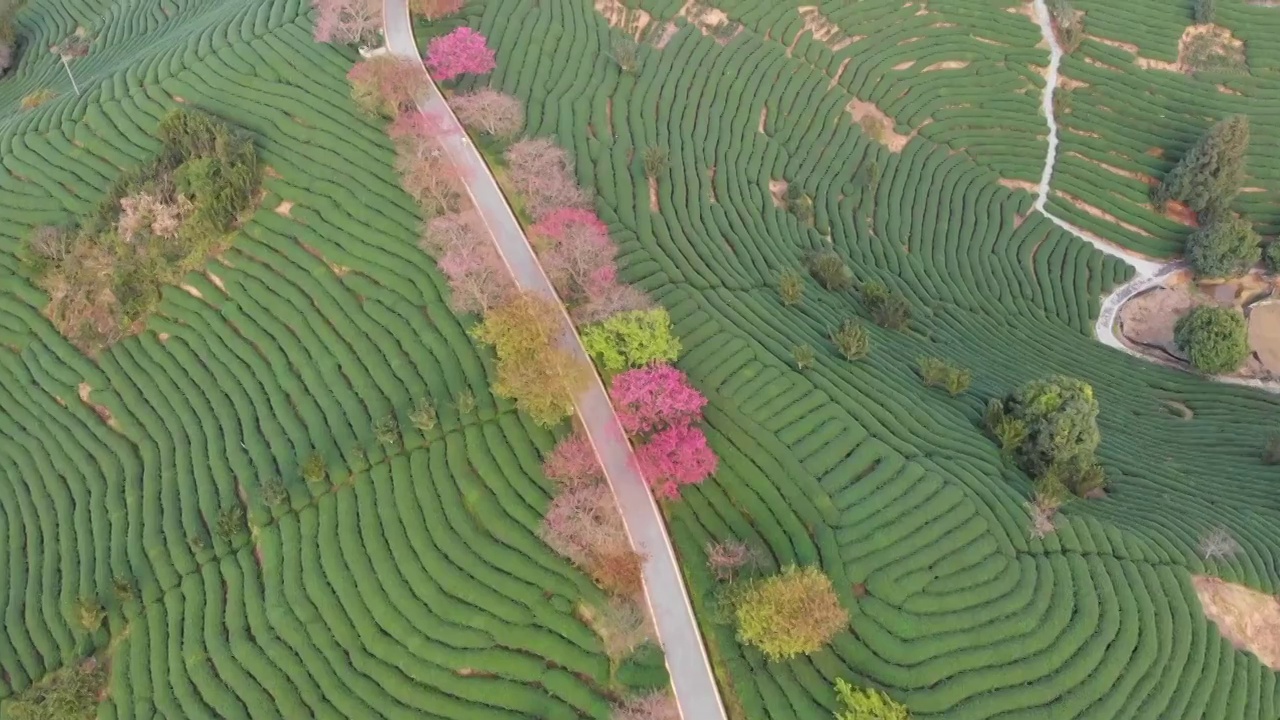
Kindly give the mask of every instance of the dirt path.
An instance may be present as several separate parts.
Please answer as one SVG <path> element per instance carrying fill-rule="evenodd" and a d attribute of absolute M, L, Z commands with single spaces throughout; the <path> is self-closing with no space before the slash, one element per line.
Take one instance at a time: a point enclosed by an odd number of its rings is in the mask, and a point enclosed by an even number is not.
<path fill-rule="evenodd" d="M 593 372 L 591 384 L 575 398 L 578 415 L 602 464 L 634 547 L 646 557 L 643 573 L 646 599 L 664 652 L 674 694 L 684 720 L 726 720 L 726 713 L 662 515 L 644 479 L 600 378 Z M 416 103 L 423 114 L 440 119 L 445 129 L 439 139 L 446 153 L 459 170 L 470 198 L 518 287 L 555 300 L 562 314 L 562 346 L 587 365 L 591 363 L 565 311 L 489 168 L 429 77 L 429 89 Z M 421 64 L 411 26 L 406 0 L 384 0 L 384 34 L 390 54 Z"/>

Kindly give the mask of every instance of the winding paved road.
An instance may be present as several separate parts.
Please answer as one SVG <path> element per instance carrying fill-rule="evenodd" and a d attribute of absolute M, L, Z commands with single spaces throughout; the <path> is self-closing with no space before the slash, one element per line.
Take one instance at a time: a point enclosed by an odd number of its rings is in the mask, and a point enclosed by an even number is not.
<path fill-rule="evenodd" d="M 580 419 L 604 469 L 634 547 L 647 557 L 643 570 L 646 597 L 666 659 L 675 695 L 683 720 L 723 720 L 727 717 L 661 512 L 640 473 L 631 448 L 598 376 L 593 373 L 591 385 L 575 399 Z M 561 344 L 584 363 L 590 362 L 571 323 L 488 166 L 474 146 L 430 77 L 428 91 L 416 102 L 423 113 L 438 120 L 445 129 L 440 140 L 447 155 L 459 169 L 478 215 L 483 219 L 518 287 L 554 299 L 561 311 L 564 328 Z M 384 33 L 387 49 L 392 55 L 420 63 L 406 0 L 384 0 Z"/>

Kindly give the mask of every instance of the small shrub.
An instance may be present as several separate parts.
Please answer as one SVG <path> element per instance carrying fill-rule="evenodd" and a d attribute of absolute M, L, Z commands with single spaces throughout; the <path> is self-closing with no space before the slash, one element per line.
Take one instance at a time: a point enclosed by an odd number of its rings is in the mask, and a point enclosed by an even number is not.
<path fill-rule="evenodd" d="M 197 554 L 203 551 L 206 547 L 206 541 L 203 535 L 198 533 L 190 535 L 187 539 L 188 545 L 193 554 Z"/>
<path fill-rule="evenodd" d="M 839 633 L 848 628 L 849 614 L 841 605 L 829 578 L 817 568 L 790 566 L 777 575 L 753 581 L 734 595 L 732 602 L 739 640 L 757 648 L 770 660 L 779 661 L 818 651 Z"/>
<path fill-rule="evenodd" d="M 458 393 L 454 401 L 455 408 L 461 416 L 466 416 L 474 413 L 477 407 L 477 402 L 474 393 L 469 389 L 464 389 Z"/>
<path fill-rule="evenodd" d="M 289 499 L 289 492 L 283 480 L 277 477 L 271 477 L 264 481 L 261 486 L 261 492 L 263 501 L 269 506 L 274 508 L 285 504 Z"/>
<path fill-rule="evenodd" d="M 94 660 L 90 659 L 53 672 L 6 701 L 6 717 L 10 720 L 92 720 L 96 717 L 100 697 L 108 678 L 105 669 Z"/>
<path fill-rule="evenodd" d="M 90 597 L 80 596 L 74 604 L 74 619 L 77 626 L 86 633 L 92 634 L 97 632 L 102 626 L 107 614 L 102 602 L 96 597 Z"/>
<path fill-rule="evenodd" d="M 831 332 L 831 339 L 838 351 L 846 360 L 851 361 L 862 359 L 868 355 L 870 347 L 870 338 L 865 329 L 860 323 L 851 319 L 845 319 L 839 327 Z"/>
<path fill-rule="evenodd" d="M 410 413 L 409 418 L 415 429 L 424 434 L 430 433 L 438 425 L 438 415 L 436 409 L 426 398 L 419 400 L 412 411 Z"/>
<path fill-rule="evenodd" d="M 633 73 L 638 69 L 639 61 L 639 45 L 631 36 L 616 34 L 612 37 L 610 57 L 618 64 L 621 71 L 625 73 Z"/>
<path fill-rule="evenodd" d="M 906 297 L 895 291 L 891 291 L 882 281 L 871 281 L 864 284 L 860 290 L 861 300 L 868 310 L 874 323 L 881 327 L 901 331 L 909 326 L 912 315 L 912 307 Z"/>
<path fill-rule="evenodd" d="M 327 465 L 323 457 L 317 453 L 311 453 L 304 461 L 301 467 L 301 475 L 304 480 L 309 483 L 320 483 L 324 481 L 328 474 L 328 470 Z"/>
<path fill-rule="evenodd" d="M 804 344 L 793 347 L 793 355 L 794 361 L 798 370 L 804 371 L 812 367 L 815 361 L 816 357 L 813 347 L 807 344 Z"/>
<path fill-rule="evenodd" d="M 232 543 L 235 539 L 245 528 L 245 520 L 243 507 L 237 504 L 222 510 L 216 522 L 216 531 L 219 537 L 225 542 Z"/>
<path fill-rule="evenodd" d="M 32 110 L 50 101 L 57 96 L 57 93 L 47 88 L 42 88 L 24 95 L 19 104 L 23 110 Z"/>
<path fill-rule="evenodd" d="M 1268 439 L 1262 455 L 1262 460 L 1265 465 L 1275 465 L 1280 464 L 1280 434 L 1273 434 Z"/>
<path fill-rule="evenodd" d="M 803 278 L 800 273 L 793 269 L 788 268 L 780 274 L 778 284 L 779 295 L 783 304 L 788 307 L 799 305 L 803 298 L 804 284 Z"/>
<path fill-rule="evenodd" d="M 113 593 L 119 606 L 124 606 L 133 602 L 135 598 L 135 592 L 133 584 L 129 579 L 123 576 L 117 575 L 112 578 Z"/>
<path fill-rule="evenodd" d="M 1227 559 L 1239 553 L 1242 549 L 1240 545 L 1225 528 L 1217 527 L 1202 536 L 1197 547 L 1198 554 L 1206 561 Z"/>
<path fill-rule="evenodd" d="M 672 695 L 664 690 L 655 692 L 641 697 L 628 700 L 614 708 L 609 720 L 681 720 L 680 711 Z"/>
<path fill-rule="evenodd" d="M 745 543 L 734 540 L 730 540 L 722 542 L 709 542 L 705 548 L 708 567 L 718 581 L 732 581 L 739 571 L 752 565 L 755 560 L 754 554 Z"/>
<path fill-rule="evenodd" d="M 400 433 L 398 421 L 394 414 L 390 414 L 378 420 L 374 425 L 373 430 L 375 439 L 378 443 L 389 449 L 394 448 L 400 439 Z"/>
<path fill-rule="evenodd" d="M 852 287 L 853 275 L 846 263 L 834 250 L 826 249 L 811 254 L 806 262 L 809 272 L 822 287 L 828 290 L 837 292 L 847 290 Z"/>
<path fill-rule="evenodd" d="M 971 383 L 972 373 L 967 369 L 954 366 L 937 357 L 923 357 L 918 360 L 920 376 L 925 385 L 931 387 L 938 387 L 944 389 L 953 397 L 967 390 Z"/>
<path fill-rule="evenodd" d="M 1233 308 L 1202 305 L 1194 308 L 1174 324 L 1174 339 L 1177 347 L 1185 353 L 1193 367 L 1205 374 L 1222 374 L 1234 372 L 1243 364 L 1249 353 L 1247 328 L 1243 314 Z"/>
<path fill-rule="evenodd" d="M 910 714 L 906 706 L 893 700 L 883 692 L 873 689 L 856 687 L 842 679 L 837 679 L 835 685 L 837 696 L 841 708 L 835 715 L 835 720 L 910 720 Z"/>
<path fill-rule="evenodd" d="M 669 166 L 669 156 L 667 148 L 659 146 L 652 146 L 644 149 L 642 156 L 644 169 L 646 177 L 652 179 L 656 179 L 661 175 L 666 172 Z"/>
<path fill-rule="evenodd" d="M 601 641 L 606 655 L 615 663 L 620 662 L 635 649 L 651 638 L 648 622 L 643 609 L 635 601 L 628 598 L 612 598 L 602 605 L 587 605 L 580 608 L 583 621 L 594 631 Z"/>

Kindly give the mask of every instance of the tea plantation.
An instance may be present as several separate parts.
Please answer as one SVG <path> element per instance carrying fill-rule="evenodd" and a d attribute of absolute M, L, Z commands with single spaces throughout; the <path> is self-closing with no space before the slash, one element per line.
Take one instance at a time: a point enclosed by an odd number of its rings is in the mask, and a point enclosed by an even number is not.
<path fill-rule="evenodd" d="M 313 43 L 306 0 L 33 1 L 18 15 L 24 55 L 0 86 L 0 534 L 5 544 L 0 556 L 0 716 L 38 681 L 93 656 L 110 670 L 98 718 L 608 718 L 613 682 L 599 639 L 576 617 L 577 604 L 604 599 L 592 582 L 553 553 L 536 535 L 551 486 L 541 475 L 539 456 L 554 440 L 488 394 L 490 368 L 442 297 L 447 286 L 417 245 L 420 217 L 398 185 L 385 129 L 357 114 L 344 77 L 356 54 Z M 173 107 L 202 108 L 252 136 L 263 177 L 264 194 L 223 253 L 166 290 L 157 308 L 125 337 L 92 359 L 83 355 L 41 314 L 47 302 L 22 261 L 22 240 L 35 226 L 62 223 L 89 213 L 116 177 L 157 153 L 156 126 Z M 84 94 L 76 96 L 58 58 L 44 49 L 79 27 L 91 38 L 89 55 L 69 63 Z M 21 100 L 44 88 L 57 94 L 32 110 Z M 429 402 L 439 422 L 417 422 Z"/>
<path fill-rule="evenodd" d="M 784 720 L 831 717 L 837 678 L 885 689 L 920 718 L 1275 718 L 1280 712 L 1276 673 L 1225 640 L 1202 613 L 1190 577 L 1206 573 L 1271 592 L 1280 591 L 1280 506 L 1275 469 L 1260 460 L 1268 436 L 1280 429 L 1275 398 L 1146 364 L 1104 347 L 1091 337 L 1100 298 L 1133 272 L 1058 229 L 1030 207 L 1045 157 L 1046 122 L 1038 107 L 1048 53 L 1027 3 L 993 0 L 825 2 L 815 7 L 770 0 L 600 0 L 477 0 L 465 11 L 498 50 L 498 70 L 488 83 L 527 101 L 530 134 L 552 134 L 575 155 L 580 181 L 598 191 L 597 209 L 622 245 L 624 274 L 669 307 L 687 351 L 679 365 L 709 398 L 707 432 L 722 464 L 716 476 L 668 507 L 672 530 L 736 718 Z M 1063 67 L 1073 86 L 1054 186 L 1149 231 L 1129 233 L 1055 198 L 1051 209 L 1129 247 L 1164 256 L 1178 252 L 1184 231 L 1142 209 L 1147 189 L 1089 161 L 1107 154 L 1118 169 L 1138 164 L 1159 176 L 1219 114 L 1245 111 L 1258 123 L 1243 209 L 1269 228 L 1275 211 L 1271 101 L 1277 87 L 1264 61 L 1221 93 L 1213 80 L 1131 67 L 1112 46 L 1088 38 Z M 1028 533 L 1029 484 L 979 428 L 985 402 L 1032 378 L 1058 373 L 1091 382 L 1102 408 L 1100 458 L 1110 477 L 1109 497 L 1068 503 L 1054 532 L 1039 540 Z M 708 541 L 746 540 L 770 570 L 793 563 L 821 565 L 852 612 L 851 628 L 824 651 L 788 662 L 768 662 L 718 619 L 716 582 L 705 566 Z M 809 280 L 800 305 L 784 306 L 776 290 L 779 274 L 828 246 L 849 261 L 857 285 L 876 279 L 910 299 L 915 317 L 904 333 L 873 327 L 855 291 L 828 292 Z M 1190 20 L 1190 2 L 1082 2 L 1089 28 L 1165 58 Z M 1221 2 L 1220 20 L 1248 37 L 1249 56 L 1267 57 L 1280 11 Z M 915 368 L 923 356 L 937 356 L 974 371 L 973 387 L 954 398 L 922 384 Z M 828 340 L 828 332 L 848 318 L 863 318 L 873 340 L 868 358 L 847 363 Z M 1206 563 L 1196 551 L 1202 536 L 1221 526 L 1243 546 L 1236 555 Z M 614 59 L 624 35 L 638 36 L 637 68 L 624 73 Z M 649 186 L 642 157 L 650 147 L 666 148 L 670 161 Z M 797 372 L 792 349 L 807 345 L 817 350 L 813 368 Z"/>

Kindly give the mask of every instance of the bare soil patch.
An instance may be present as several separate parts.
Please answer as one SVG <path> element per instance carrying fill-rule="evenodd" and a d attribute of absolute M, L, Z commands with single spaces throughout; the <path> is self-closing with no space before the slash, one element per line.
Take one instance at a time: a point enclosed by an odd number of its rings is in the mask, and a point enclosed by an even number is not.
<path fill-rule="evenodd" d="M 291 217 L 290 212 L 294 204 L 293 202 L 287 200 L 282 202 L 273 210 L 278 214 L 285 217 Z"/>
<path fill-rule="evenodd" d="M 900 71 L 905 70 L 911 68 L 915 64 L 916 60 L 910 60 L 897 64 L 891 68 L 896 71 Z"/>
<path fill-rule="evenodd" d="M 92 389 L 88 382 L 81 382 L 78 386 L 78 396 L 80 400 L 94 410 L 97 415 L 110 427 L 114 430 L 119 431 L 120 429 L 111 412 L 104 406 L 93 402 L 90 398 Z"/>
<path fill-rule="evenodd" d="M 656 178 L 650 177 L 648 180 L 649 202 L 650 210 L 655 213 L 660 212 L 658 193 L 658 187 Z"/>
<path fill-rule="evenodd" d="M 932 64 L 924 68 L 921 72 L 930 72 L 942 70 L 962 69 L 968 67 L 970 61 L 951 60 L 949 61 L 943 61 Z"/>
<path fill-rule="evenodd" d="M 1273 300 L 1252 306 L 1249 310 L 1248 327 L 1249 344 L 1261 366 L 1272 373 L 1280 374 L 1280 301 Z"/>
<path fill-rule="evenodd" d="M 180 288 L 198 299 L 203 299 L 202 293 L 196 288 L 188 284 L 183 283 L 179 285 Z"/>
<path fill-rule="evenodd" d="M 1168 201 L 1162 213 L 1164 217 L 1192 228 L 1198 228 L 1199 224 L 1197 214 L 1182 202 L 1174 201 Z"/>
<path fill-rule="evenodd" d="M 781 180 L 770 180 L 769 185 L 769 190 L 774 206 L 780 209 L 785 209 L 785 204 L 784 197 L 789 185 L 788 182 Z"/>
<path fill-rule="evenodd" d="M 644 10 L 637 8 L 628 8 L 619 0 L 595 0 L 594 9 L 602 15 L 610 26 L 619 29 L 638 40 L 652 21 L 652 17 Z"/>
<path fill-rule="evenodd" d="M 1024 180 L 1001 178 L 997 182 L 1002 186 L 1014 190 L 1023 190 L 1032 194 L 1038 193 L 1038 186 L 1036 183 Z"/>
<path fill-rule="evenodd" d="M 743 29 L 742 25 L 729 19 L 724 11 L 701 3 L 696 0 L 687 0 L 675 17 L 685 19 L 697 28 L 705 36 L 713 37 L 720 45 L 727 45 Z"/>
<path fill-rule="evenodd" d="M 853 43 L 864 38 L 866 36 L 848 36 L 837 25 L 822 14 L 817 6 L 800 6 L 797 10 L 804 24 L 804 28 L 797 32 L 787 49 L 788 57 L 792 53 L 800 37 L 806 32 L 810 33 L 815 41 L 821 43 L 834 52 L 844 49 Z"/>
<path fill-rule="evenodd" d="M 1108 172 L 1151 186 L 1158 184 L 1157 180 L 1151 176 L 1136 172 L 1123 169 L 1075 152 L 1070 152 L 1068 154 L 1090 163 Z"/>
<path fill-rule="evenodd" d="M 1167 359 L 1186 360 L 1174 342 L 1174 326 L 1178 319 L 1200 302 L 1192 295 L 1189 284 L 1171 284 L 1140 294 L 1123 304 L 1118 316 L 1118 335 L 1127 342 L 1146 352 L 1155 351 Z"/>
<path fill-rule="evenodd" d="M 889 148 L 893 153 L 900 153 L 905 146 L 917 134 L 914 130 L 910 135 L 902 135 L 895 132 L 893 122 L 890 118 L 873 103 L 865 102 L 855 98 L 847 105 L 846 109 L 867 134 L 877 141 Z"/>
<path fill-rule="evenodd" d="M 1250 588 L 1209 576 L 1192 575 L 1192 583 L 1206 616 L 1216 625 L 1220 633 L 1238 649 L 1252 653 L 1264 664 L 1273 669 L 1280 669 L 1280 599 Z"/>
<path fill-rule="evenodd" d="M 1054 190 L 1054 195 L 1069 202 L 1074 206 L 1092 216 L 1144 236 L 1151 237 L 1150 233 L 1138 227 L 1126 222 L 1103 210 L 1087 203 L 1081 199 L 1068 194 L 1059 190 Z"/>

